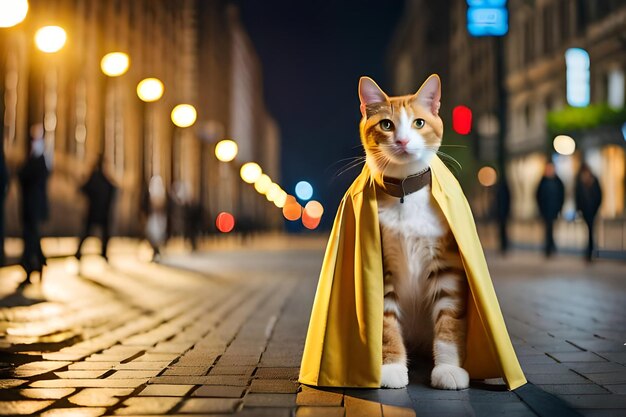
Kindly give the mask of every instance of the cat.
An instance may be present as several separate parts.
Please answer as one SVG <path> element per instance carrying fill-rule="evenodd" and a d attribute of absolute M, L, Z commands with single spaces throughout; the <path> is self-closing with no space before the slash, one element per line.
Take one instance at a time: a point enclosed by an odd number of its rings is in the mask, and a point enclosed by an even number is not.
<path fill-rule="evenodd" d="M 359 96 L 361 104 L 361 138 L 366 157 L 366 164 L 378 186 L 377 191 L 378 210 L 382 241 L 384 282 L 383 355 L 381 386 L 388 388 L 402 388 L 408 384 L 408 353 L 431 353 L 434 365 L 431 375 L 431 386 L 441 389 L 466 389 L 469 385 L 469 374 L 462 367 L 465 353 L 468 286 L 461 258 L 452 233 L 430 190 L 430 183 L 407 195 L 401 180 L 429 174 L 429 164 L 441 145 L 443 133 L 443 122 L 439 116 L 441 85 L 439 76 L 431 75 L 414 95 L 390 97 L 369 77 L 361 77 L 359 84 Z M 389 182 L 401 185 L 401 197 L 390 195 L 385 191 Z"/>

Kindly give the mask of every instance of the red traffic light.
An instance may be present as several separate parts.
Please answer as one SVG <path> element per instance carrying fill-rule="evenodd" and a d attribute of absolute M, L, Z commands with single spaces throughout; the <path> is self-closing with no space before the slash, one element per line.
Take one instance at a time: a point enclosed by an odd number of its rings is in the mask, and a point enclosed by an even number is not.
<path fill-rule="evenodd" d="M 457 133 L 461 135 L 467 135 L 471 132 L 472 118 L 472 111 L 468 107 L 461 105 L 454 107 L 452 116 L 453 122 L 453 130 Z"/>

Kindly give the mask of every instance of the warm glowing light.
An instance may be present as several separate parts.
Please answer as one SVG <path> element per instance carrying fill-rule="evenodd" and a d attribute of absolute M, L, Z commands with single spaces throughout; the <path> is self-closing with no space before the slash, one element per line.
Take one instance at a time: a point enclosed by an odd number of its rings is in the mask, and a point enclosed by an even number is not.
<path fill-rule="evenodd" d="M 285 205 L 287 201 L 288 194 L 283 190 L 282 189 L 280 193 L 274 200 L 274 204 L 279 208 L 283 208 Z"/>
<path fill-rule="evenodd" d="M 129 68 L 130 64 L 130 60 L 129 56 L 125 53 L 121 52 L 113 52 L 107 54 L 102 58 L 101 63 L 101 69 L 104 74 L 110 77 L 115 77 L 120 76 L 127 72 Z"/>
<path fill-rule="evenodd" d="M 188 104 L 180 104 L 175 106 L 171 113 L 171 120 L 176 126 L 184 128 L 192 126 L 195 122 L 197 117 L 196 109 L 192 105 Z"/>
<path fill-rule="evenodd" d="M 457 133 L 461 135 L 467 135 L 471 132 L 472 122 L 472 111 L 466 106 L 460 105 L 453 108 L 453 130 Z"/>
<path fill-rule="evenodd" d="M 137 94 L 140 99 L 145 102 L 153 102 L 158 100 L 162 97 L 164 90 L 164 85 L 159 79 L 155 78 L 146 78 L 139 82 L 137 86 Z"/>
<path fill-rule="evenodd" d="M 301 218 L 302 212 L 302 207 L 297 202 L 293 196 L 288 196 L 286 203 L 283 208 L 283 214 L 286 219 L 291 221 L 295 221 Z"/>
<path fill-rule="evenodd" d="M 255 190 L 261 194 L 265 194 L 269 189 L 272 183 L 270 177 L 265 174 L 262 174 L 259 178 L 254 184 Z"/>
<path fill-rule="evenodd" d="M 219 231 L 223 233 L 227 233 L 233 230 L 235 224 L 235 220 L 233 215 L 227 212 L 222 212 L 217 215 L 216 221 L 216 226 Z"/>
<path fill-rule="evenodd" d="M 313 193 L 313 188 L 309 182 L 305 181 L 301 181 L 296 184 L 295 191 L 296 196 L 300 199 L 304 201 L 308 200 L 312 197 Z"/>
<path fill-rule="evenodd" d="M 226 139 L 228 140 L 222 140 L 218 142 L 215 148 L 215 154 L 218 160 L 225 162 L 229 162 L 233 160 L 237 156 L 238 152 L 238 146 L 236 142 L 232 140 Z"/>
<path fill-rule="evenodd" d="M 64 29 L 58 26 L 45 26 L 36 31 L 35 38 L 35 42 L 38 49 L 46 53 L 55 53 L 62 49 L 66 42 L 67 36 Z"/>
<path fill-rule="evenodd" d="M 302 224 L 308 229 L 312 230 L 316 229 L 319 225 L 321 220 L 321 216 L 316 218 L 310 216 L 307 212 L 306 207 L 302 214 Z"/>
<path fill-rule="evenodd" d="M 497 174 L 494 168 L 488 166 L 484 166 L 479 170 L 478 175 L 478 180 L 480 184 L 486 187 L 492 186 L 496 183 L 497 179 Z"/>
<path fill-rule="evenodd" d="M 0 0 L 0 27 L 11 27 L 16 25 L 22 22 L 25 18 L 28 12 L 29 5 L 27 0 Z"/>
<path fill-rule="evenodd" d="M 323 207 L 318 201 L 312 200 L 305 205 L 304 211 L 312 218 L 321 218 L 321 217 L 323 213 L 324 212 Z"/>
<path fill-rule="evenodd" d="M 241 167 L 240 171 L 240 175 L 243 181 L 250 184 L 255 183 L 259 178 L 262 174 L 262 170 L 260 166 L 256 163 L 252 162 L 248 162 Z"/>
<path fill-rule="evenodd" d="M 274 202 L 281 194 L 283 190 L 281 188 L 278 184 L 274 183 L 272 183 L 269 187 L 266 193 L 266 197 L 270 202 Z"/>
<path fill-rule="evenodd" d="M 558 135 L 553 142 L 553 146 L 556 152 L 562 155 L 571 155 L 575 152 L 576 146 L 574 139 L 568 136 L 564 135 Z"/>

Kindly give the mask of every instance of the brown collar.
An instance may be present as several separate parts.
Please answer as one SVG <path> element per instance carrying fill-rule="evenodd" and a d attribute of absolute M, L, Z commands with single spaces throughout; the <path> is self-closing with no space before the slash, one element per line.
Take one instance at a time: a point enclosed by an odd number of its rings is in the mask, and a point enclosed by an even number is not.
<path fill-rule="evenodd" d="M 431 185 L 431 171 L 429 168 L 416 174 L 407 177 L 403 179 L 399 179 L 390 177 L 382 177 L 382 185 L 376 180 L 376 185 L 384 192 L 394 197 L 400 198 L 400 202 L 404 203 L 404 197 L 418 191 L 427 185 Z"/>

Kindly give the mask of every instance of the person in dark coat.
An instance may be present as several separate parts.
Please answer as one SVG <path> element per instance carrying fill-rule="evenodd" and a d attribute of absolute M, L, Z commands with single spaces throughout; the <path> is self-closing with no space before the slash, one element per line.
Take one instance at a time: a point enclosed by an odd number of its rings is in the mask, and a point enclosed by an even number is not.
<path fill-rule="evenodd" d="M 101 229 L 102 239 L 101 254 L 104 259 L 108 261 L 107 251 L 110 234 L 111 214 L 112 203 L 115 196 L 116 188 L 109 179 L 104 171 L 104 159 L 101 155 L 97 161 L 96 166 L 86 183 L 81 187 L 81 191 L 85 194 L 88 200 L 88 212 L 83 233 L 81 236 L 75 257 L 80 260 L 81 256 L 81 248 L 84 242 L 90 234 L 94 227 L 98 227 Z"/>
<path fill-rule="evenodd" d="M 40 123 L 31 127 L 31 144 L 29 156 L 18 174 L 21 189 L 22 201 L 21 213 L 24 248 L 20 263 L 26 273 L 26 279 L 20 285 L 20 289 L 31 282 L 30 277 L 33 271 L 39 272 L 41 281 L 43 268 L 47 264 L 41 246 L 40 224 L 48 218 L 47 182 L 49 173 L 44 154 L 45 143 L 43 137 L 43 127 Z"/>
<path fill-rule="evenodd" d="M 548 162 L 545 167 L 544 174 L 537 189 L 536 196 L 537 202 L 541 216 L 544 222 L 545 230 L 545 253 L 546 257 L 550 257 L 556 249 L 553 234 L 553 225 L 561 210 L 564 202 L 564 186 L 560 178 L 556 175 L 555 168 L 552 162 Z"/>
<path fill-rule="evenodd" d="M 591 262 L 594 245 L 593 234 L 594 221 L 602 201 L 602 192 L 598 180 L 591 171 L 588 165 L 583 163 L 578 174 L 576 179 L 575 190 L 576 205 L 577 209 L 581 214 L 588 228 L 588 243 L 586 251 L 586 259 Z"/>

